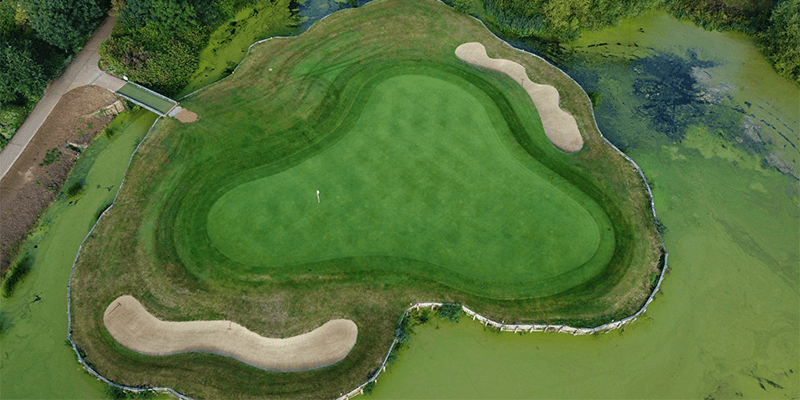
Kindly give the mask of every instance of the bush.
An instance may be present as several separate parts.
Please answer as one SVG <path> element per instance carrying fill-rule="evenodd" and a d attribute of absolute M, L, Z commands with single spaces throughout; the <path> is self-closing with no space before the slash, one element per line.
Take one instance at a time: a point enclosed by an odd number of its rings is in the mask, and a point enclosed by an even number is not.
<path fill-rule="evenodd" d="M 372 394 L 373 391 L 377 384 L 376 381 L 370 381 L 363 387 L 364 394 Z"/>
<path fill-rule="evenodd" d="M 110 385 L 108 385 L 106 389 L 106 395 L 108 398 L 117 400 L 126 399 L 127 396 L 125 391 L 122 389 L 116 386 Z"/>
<path fill-rule="evenodd" d="M 61 152 L 55 147 L 54 147 L 47 152 L 42 163 L 39 164 L 40 168 L 51 164 L 60 160 Z"/>
<path fill-rule="evenodd" d="M 10 139 L 16 131 L 16 130 L 24 121 L 28 111 L 22 107 L 11 105 L 2 105 L 0 112 L 0 135 L 7 139 Z"/>
<path fill-rule="evenodd" d="M 2 285 L 2 294 L 4 298 L 11 298 L 14 290 L 16 286 L 30 271 L 33 264 L 33 259 L 28 255 L 26 255 L 12 266 Z"/>
<path fill-rule="evenodd" d="M 655 221 L 655 225 L 658 232 L 661 236 L 663 236 L 668 232 L 668 228 L 667 227 L 660 219 L 656 218 Z"/>
<path fill-rule="evenodd" d="M 444 303 L 437 311 L 437 315 L 442 319 L 449 320 L 456 323 L 459 322 L 459 317 L 466 314 L 465 313 L 462 308 L 462 305 L 457 303 Z"/>
<path fill-rule="evenodd" d="M 68 196 L 68 197 L 73 198 L 77 196 L 82 193 L 83 189 L 83 182 L 79 181 L 76 181 L 70 185 L 66 192 Z"/>
<path fill-rule="evenodd" d="M 776 71 L 781 75 L 795 82 L 800 83 L 800 0 L 784 0 L 775 7 L 771 15 L 769 28 L 761 37 L 762 41 L 761 49 L 771 61 Z"/>
<path fill-rule="evenodd" d="M 428 322 L 430 318 L 432 311 L 427 308 L 421 308 L 421 309 L 409 311 L 407 315 L 412 325 L 422 325 Z"/>
<path fill-rule="evenodd" d="M 473 13 L 475 9 L 475 5 L 473 4 L 473 0 L 452 0 L 452 4 L 450 4 L 456 11 L 460 13 L 469 15 Z"/>
<path fill-rule="evenodd" d="M 203 42 L 207 39 L 207 33 L 199 32 L 188 32 L 177 34 L 169 39 L 164 39 L 155 28 L 146 27 L 121 34 L 116 34 L 104 42 L 100 47 L 99 52 L 103 66 L 113 72 L 125 74 L 132 80 L 168 96 L 175 94 L 188 83 L 199 62 L 198 54 Z"/>
<path fill-rule="evenodd" d="M 106 138 L 107 139 L 112 139 L 113 137 L 117 132 L 118 128 L 115 126 L 108 126 L 103 130 L 103 134 Z"/>
<path fill-rule="evenodd" d="M 407 315 L 403 315 L 398 323 L 398 325 L 395 331 L 395 337 L 397 341 L 396 349 L 401 346 L 410 339 L 412 332 L 413 334 L 412 325 L 410 324 L 410 320 Z"/>
<path fill-rule="evenodd" d="M 592 108 L 596 111 L 598 105 L 601 103 L 602 99 L 602 93 L 593 91 L 588 91 L 587 94 L 592 104 Z"/>

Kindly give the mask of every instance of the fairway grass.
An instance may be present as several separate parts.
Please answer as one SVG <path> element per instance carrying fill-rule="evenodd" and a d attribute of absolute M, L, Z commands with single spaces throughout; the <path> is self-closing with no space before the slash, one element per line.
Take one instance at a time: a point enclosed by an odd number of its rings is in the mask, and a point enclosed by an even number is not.
<path fill-rule="evenodd" d="M 273 40 L 257 45 L 232 76 L 182 102 L 201 117 L 193 125 L 165 119 L 156 126 L 135 157 L 118 201 L 87 241 L 76 266 L 73 287 L 74 338 L 93 367 L 112 381 L 129 385 L 168 386 L 194 397 L 328 398 L 348 391 L 366 380 L 381 363 L 394 336 L 398 316 L 413 301 L 457 301 L 495 320 L 594 326 L 633 314 L 646 301 L 659 268 L 660 247 L 645 186 L 635 167 L 605 142 L 594 125 L 588 98 L 574 82 L 544 61 L 508 48 L 475 21 L 431 0 L 382 0 L 356 10 L 334 14 L 299 37 Z M 262 337 L 290 337 L 311 331 L 333 319 L 350 319 L 358 325 L 357 343 L 344 360 L 319 370 L 291 373 L 267 372 L 221 356 L 191 353 L 156 357 L 139 354 L 120 345 L 103 326 L 103 310 L 123 293 L 135 297 L 154 317 L 166 321 L 233 320 Z M 453 55 L 457 45 L 474 40 L 484 44 L 490 57 L 517 61 L 538 82 L 553 86 L 561 95 L 561 108 L 574 116 L 585 142 L 581 152 L 567 155 L 549 143 L 529 93 L 506 75 L 466 64 Z"/>

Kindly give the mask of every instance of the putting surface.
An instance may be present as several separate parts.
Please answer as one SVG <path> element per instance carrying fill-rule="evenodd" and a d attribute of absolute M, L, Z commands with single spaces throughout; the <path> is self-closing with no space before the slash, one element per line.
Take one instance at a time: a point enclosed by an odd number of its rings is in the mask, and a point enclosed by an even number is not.
<path fill-rule="evenodd" d="M 451 271 L 481 282 L 515 283 L 532 282 L 543 291 L 555 292 L 578 285 L 599 273 L 613 253 L 613 236 L 600 234 L 611 231 L 609 219 L 591 199 L 533 159 L 512 153 L 512 135 L 492 100 L 467 81 L 442 72 L 430 75 L 400 75 L 384 80 L 355 101 L 366 101 L 358 120 L 342 139 L 316 156 L 282 172 L 239 185 L 222 195 L 209 210 L 207 231 L 212 244 L 226 256 L 239 263 L 269 270 L 286 266 L 354 256 L 387 256 L 428 262 L 427 269 L 447 269 L 436 275 L 447 277 Z"/>
<path fill-rule="evenodd" d="M 172 322 L 162 321 L 152 315 L 132 296 L 124 295 L 110 303 L 104 314 L 104 323 L 112 337 L 125 347 L 142 354 L 160 356 L 192 352 L 210 353 L 233 358 L 255 367 L 270 371 L 287 372 L 305 371 L 331 365 L 343 359 L 356 343 L 358 328 L 353 321 L 341 319 L 331 320 L 313 331 L 289 338 L 281 339 L 265 338 L 232 321 L 198 321 Z"/>

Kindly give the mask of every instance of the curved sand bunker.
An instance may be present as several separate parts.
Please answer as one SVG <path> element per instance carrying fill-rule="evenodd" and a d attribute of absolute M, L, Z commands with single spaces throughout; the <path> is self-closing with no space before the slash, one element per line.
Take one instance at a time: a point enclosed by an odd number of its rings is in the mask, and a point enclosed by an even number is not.
<path fill-rule="evenodd" d="M 345 358 L 356 342 L 358 329 L 353 321 L 341 319 L 332 320 L 311 332 L 285 339 L 266 338 L 230 321 L 206 321 L 172 322 L 162 321 L 152 315 L 132 296 L 124 295 L 111 302 L 104 314 L 104 323 L 112 337 L 125 347 L 141 354 L 157 356 L 191 352 L 211 353 L 232 358 L 268 371 L 291 372 L 310 370 L 333 364 Z"/>
<path fill-rule="evenodd" d="M 583 147 L 583 141 L 574 117 L 559 107 L 560 100 L 558 90 L 549 85 L 543 85 L 532 82 L 528 77 L 525 68 L 521 65 L 510 60 L 489 58 L 483 45 L 477 42 L 470 42 L 458 46 L 454 53 L 459 59 L 470 64 L 494 70 L 505 74 L 521 84 L 531 97 L 537 109 L 544 127 L 545 134 L 556 147 L 563 151 L 573 153 L 578 152 Z"/>

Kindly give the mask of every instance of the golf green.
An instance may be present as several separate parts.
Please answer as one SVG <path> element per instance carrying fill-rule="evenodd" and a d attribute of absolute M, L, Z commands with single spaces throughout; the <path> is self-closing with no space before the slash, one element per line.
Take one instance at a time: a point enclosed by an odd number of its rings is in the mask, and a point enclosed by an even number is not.
<path fill-rule="evenodd" d="M 297 38 L 274 39 L 253 46 L 234 75 L 183 100 L 182 104 L 201 117 L 189 125 L 165 118 L 154 127 L 134 158 L 115 206 L 86 241 L 75 269 L 72 294 L 74 338 L 96 369 L 110 380 L 131 385 L 159 384 L 196 397 L 330 398 L 358 386 L 380 366 L 396 333 L 398 316 L 414 301 L 458 302 L 496 320 L 547 322 L 589 328 L 632 315 L 646 302 L 660 273 L 661 249 L 645 184 L 633 165 L 602 139 L 593 122 L 590 102 L 580 87 L 553 66 L 505 46 L 479 23 L 433 0 L 384 0 L 328 17 Z M 231 320 L 265 337 L 291 337 L 314 329 L 334 318 L 350 319 L 358 326 L 358 341 L 344 360 L 323 369 L 288 374 L 270 373 L 221 357 L 202 353 L 147 357 L 119 346 L 103 325 L 103 312 L 111 301 L 124 294 L 133 296 L 160 320 Z M 561 94 L 561 106 L 574 116 L 586 144 L 578 154 L 563 153 L 548 140 L 531 97 L 518 83 L 504 74 L 469 65 L 454 56 L 456 47 L 471 40 L 484 43 L 490 56 L 518 61 L 537 82 L 554 86 Z"/>
<path fill-rule="evenodd" d="M 352 256 L 387 256 L 426 261 L 431 269 L 443 268 L 485 282 L 537 282 L 543 291 L 557 291 L 578 285 L 599 273 L 613 253 L 613 236 L 608 218 L 593 200 L 529 156 L 512 153 L 512 136 L 497 107 L 478 88 L 455 76 L 440 73 L 438 77 L 419 75 L 402 75 L 388 78 L 362 97 L 369 98 L 354 126 L 340 141 L 297 166 L 238 186 L 219 197 L 208 214 L 208 234 L 213 244 L 225 255 L 240 263 L 267 269 Z"/>

